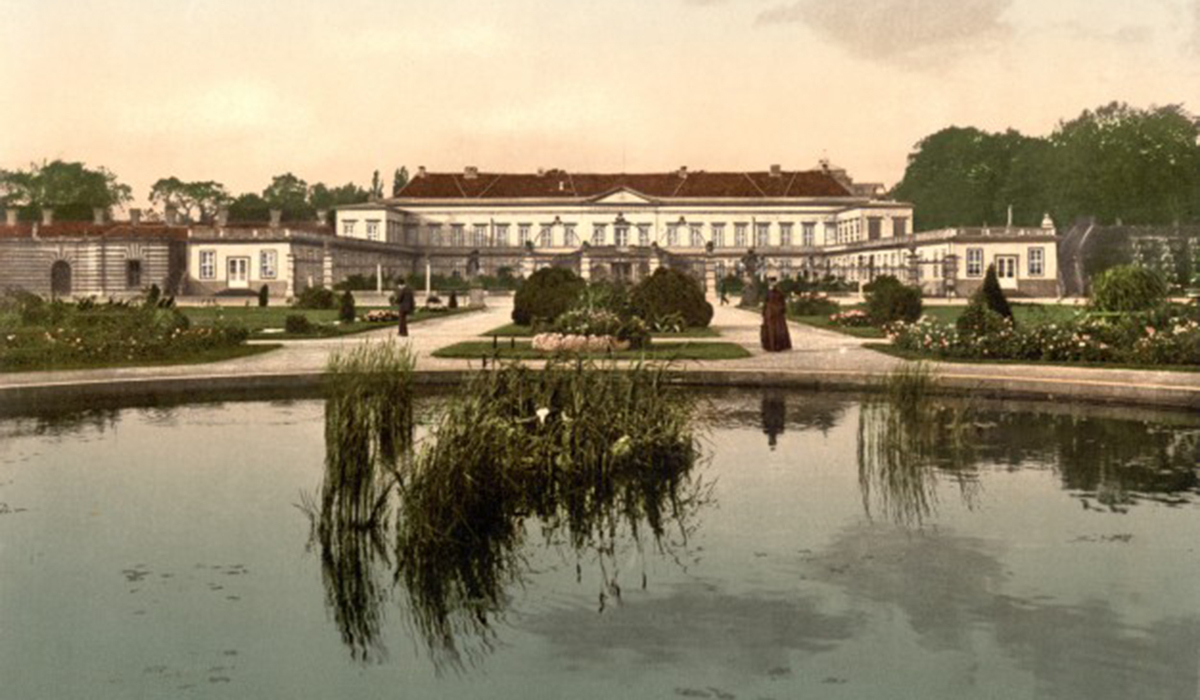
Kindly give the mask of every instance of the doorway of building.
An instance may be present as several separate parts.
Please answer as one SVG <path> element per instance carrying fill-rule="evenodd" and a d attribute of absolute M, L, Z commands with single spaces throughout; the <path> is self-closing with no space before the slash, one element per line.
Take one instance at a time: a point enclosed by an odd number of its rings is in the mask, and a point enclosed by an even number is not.
<path fill-rule="evenodd" d="M 62 259 L 54 262 L 51 268 L 51 293 L 53 297 L 68 296 L 72 293 L 72 270 L 70 264 Z"/>
<path fill-rule="evenodd" d="M 249 257 L 232 257 L 227 259 L 227 286 L 232 289 L 247 289 L 249 285 L 248 273 L 249 267 Z"/>
<path fill-rule="evenodd" d="M 1017 289 L 1017 256 L 1005 255 L 995 256 L 996 275 L 1002 289 Z"/>

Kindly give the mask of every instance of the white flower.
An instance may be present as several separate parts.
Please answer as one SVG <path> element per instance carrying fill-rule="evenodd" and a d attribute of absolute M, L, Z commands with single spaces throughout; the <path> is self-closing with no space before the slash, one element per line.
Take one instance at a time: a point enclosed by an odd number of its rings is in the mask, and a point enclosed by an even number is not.
<path fill-rule="evenodd" d="M 546 417 L 550 414 L 550 409 L 544 407 L 540 408 L 535 412 L 538 418 L 540 424 L 544 424 Z"/>

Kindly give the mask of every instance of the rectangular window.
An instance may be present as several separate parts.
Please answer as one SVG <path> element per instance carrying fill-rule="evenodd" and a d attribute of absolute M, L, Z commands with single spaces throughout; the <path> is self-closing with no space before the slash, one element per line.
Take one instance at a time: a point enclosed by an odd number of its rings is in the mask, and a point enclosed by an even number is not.
<path fill-rule="evenodd" d="M 736 223 L 735 225 L 734 240 L 736 248 L 745 248 L 747 245 L 747 224 L 743 223 Z"/>
<path fill-rule="evenodd" d="M 593 233 L 591 241 L 591 246 L 601 246 L 605 245 L 606 236 L 605 231 L 605 224 L 595 224 L 593 228 Z"/>
<path fill-rule="evenodd" d="M 815 224 L 811 222 L 802 223 L 802 247 L 813 247 L 815 244 Z"/>
<path fill-rule="evenodd" d="M 641 246 L 650 246 L 650 225 L 646 224 L 638 224 L 638 244 Z"/>
<path fill-rule="evenodd" d="M 722 223 L 715 223 L 711 225 L 712 244 L 714 248 L 722 248 L 725 244 L 724 235 L 725 225 Z"/>
<path fill-rule="evenodd" d="M 833 222 L 827 222 L 824 226 L 824 232 L 825 238 L 824 245 L 830 245 L 839 242 L 838 239 L 839 228 L 837 224 Z"/>
<path fill-rule="evenodd" d="M 755 230 L 756 236 L 756 240 L 755 245 L 760 248 L 768 247 L 770 242 L 770 223 L 758 223 Z"/>
<path fill-rule="evenodd" d="M 870 217 L 868 220 L 868 240 L 879 240 L 882 236 L 882 218 L 878 217 Z"/>
<path fill-rule="evenodd" d="M 260 278 L 265 279 L 275 279 L 277 276 L 277 250 L 262 250 L 259 257 L 260 267 Z"/>
<path fill-rule="evenodd" d="M 531 226 L 530 224 L 518 224 L 518 245 L 522 247 L 526 246 L 529 243 Z"/>
<path fill-rule="evenodd" d="M 345 219 L 342 223 L 343 223 L 343 236 L 355 236 L 355 230 L 356 220 Z"/>
<path fill-rule="evenodd" d="M 465 244 L 465 226 L 462 224 L 451 224 L 451 245 L 454 247 L 463 247 Z"/>
<path fill-rule="evenodd" d="M 439 224 L 431 224 L 428 226 L 429 244 L 431 246 L 440 246 L 444 244 L 441 227 Z"/>
<path fill-rule="evenodd" d="M 679 232 L 680 225 L 676 224 L 673 224 L 668 226 L 667 247 L 674 247 L 678 246 Z"/>
<path fill-rule="evenodd" d="M 690 246 L 693 248 L 703 248 L 705 243 L 703 237 L 702 224 L 690 224 Z"/>
<path fill-rule="evenodd" d="M 472 245 L 476 248 L 482 248 L 487 246 L 488 228 L 488 224 L 475 224 L 473 228 L 473 240 Z"/>
<path fill-rule="evenodd" d="M 141 287 L 142 267 L 142 261 L 137 259 L 126 260 L 126 287 L 132 289 L 138 289 Z"/>
<path fill-rule="evenodd" d="M 908 222 L 907 217 L 893 217 L 893 235 L 896 237 L 902 237 L 908 234 L 907 226 Z"/>
<path fill-rule="evenodd" d="M 789 247 L 792 245 L 792 239 L 793 223 L 780 223 L 780 246 Z"/>
<path fill-rule="evenodd" d="M 969 277 L 981 277 L 983 274 L 983 248 L 967 248 L 966 255 L 966 275 Z"/>
<path fill-rule="evenodd" d="M 628 246 L 628 235 L 629 227 L 626 225 L 616 225 L 614 228 L 614 244 L 619 247 L 624 247 Z"/>
<path fill-rule="evenodd" d="M 1040 277 L 1044 275 L 1044 248 L 1040 247 L 1030 247 L 1027 254 L 1028 266 L 1028 275 L 1031 277 Z"/>
<path fill-rule="evenodd" d="M 567 247 L 579 247 L 579 241 L 575 224 L 564 224 L 564 245 Z"/>
<path fill-rule="evenodd" d="M 544 247 L 551 247 L 553 243 L 553 225 L 541 225 L 537 245 Z"/>
<path fill-rule="evenodd" d="M 379 220 L 367 220 L 366 225 L 366 236 L 367 240 L 375 241 L 379 240 Z"/>
<path fill-rule="evenodd" d="M 498 247 L 507 247 L 509 244 L 509 224 L 496 224 L 495 229 L 495 236 L 494 245 Z"/>
<path fill-rule="evenodd" d="M 200 279 L 209 280 L 215 279 L 215 261 L 216 253 L 212 250 L 201 250 L 199 254 L 199 273 Z"/>

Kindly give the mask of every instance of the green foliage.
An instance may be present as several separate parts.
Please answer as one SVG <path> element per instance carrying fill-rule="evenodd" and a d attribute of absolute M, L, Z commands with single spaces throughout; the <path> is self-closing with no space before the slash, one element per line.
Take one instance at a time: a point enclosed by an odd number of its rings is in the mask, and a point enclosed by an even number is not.
<path fill-rule="evenodd" d="M 401 191 L 408 182 L 409 176 L 407 169 L 403 166 L 402 166 L 394 171 L 392 184 L 392 197 L 398 197 Z"/>
<path fill-rule="evenodd" d="M 841 307 L 829 298 L 825 293 L 813 291 L 805 291 L 794 294 L 788 303 L 788 313 L 795 316 L 827 316 L 837 313 Z"/>
<path fill-rule="evenodd" d="M 973 297 L 972 302 L 974 302 L 976 296 L 988 308 L 1003 317 L 1011 320 L 1013 316 L 1011 308 L 998 281 L 994 265 L 989 265 L 981 286 Z"/>
<path fill-rule="evenodd" d="M 187 221 L 212 222 L 219 208 L 230 203 L 232 199 L 222 184 L 214 181 L 202 181 L 184 182 L 173 176 L 160 179 L 154 183 L 149 194 L 150 202 L 164 206 L 173 206 Z"/>
<path fill-rule="evenodd" d="M 268 209 L 276 209 L 282 211 L 282 216 L 285 220 L 294 221 L 300 220 L 311 221 L 315 215 L 315 209 L 310 203 L 307 183 L 290 172 L 273 177 L 271 184 L 262 191 L 262 200 L 268 205 Z"/>
<path fill-rule="evenodd" d="M 342 292 L 339 302 L 339 312 L 338 317 L 341 322 L 346 323 L 353 323 L 356 318 L 356 308 L 354 295 L 348 290 Z"/>
<path fill-rule="evenodd" d="M 39 209 L 53 207 L 57 218 L 64 220 L 90 220 L 94 208 L 106 209 L 124 204 L 132 199 L 132 189 L 118 181 L 116 175 L 102 167 L 92 170 L 82 162 L 53 161 L 31 164 L 28 170 L 0 171 L 0 207 L 20 207 L 23 219 L 35 219 L 40 216 Z"/>
<path fill-rule="evenodd" d="M 331 187 L 319 182 L 312 185 L 309 191 L 309 204 L 313 210 L 332 209 L 338 206 L 367 202 L 370 194 L 364 189 L 352 183 L 347 183 L 339 187 Z"/>
<path fill-rule="evenodd" d="M 260 287 L 258 294 L 258 306 L 264 308 L 269 305 L 269 286 L 265 284 Z"/>
<path fill-rule="evenodd" d="M 284 329 L 287 334 L 306 335 L 315 332 L 316 328 L 306 315 L 302 314 L 289 314 L 285 319 Z"/>
<path fill-rule="evenodd" d="M 1012 329 L 1012 323 L 1003 316 L 992 309 L 981 300 L 973 299 L 955 322 L 958 332 L 965 336 L 993 336 L 1007 329 Z"/>
<path fill-rule="evenodd" d="M 1136 265 L 1122 265 L 1108 269 L 1092 281 L 1090 305 L 1098 311 L 1144 311 L 1159 305 L 1165 300 L 1167 293 L 1167 286 L 1161 275 L 1155 271 Z"/>
<path fill-rule="evenodd" d="M 228 207 L 228 217 L 230 222 L 241 223 L 263 222 L 269 220 L 269 212 L 271 205 L 258 194 L 248 193 L 239 196 L 232 200 Z"/>
<path fill-rule="evenodd" d="M 906 285 L 892 275 L 881 275 L 864 287 L 867 313 L 873 324 L 880 326 L 897 321 L 914 321 L 920 317 L 922 307 L 921 292 L 919 288 Z"/>
<path fill-rule="evenodd" d="M 534 272 L 515 293 L 512 320 L 519 325 L 532 325 L 535 319 L 552 322 L 565 311 L 575 306 L 586 285 L 585 281 L 566 268 L 550 267 Z"/>
<path fill-rule="evenodd" d="M 304 289 L 294 300 L 293 305 L 296 308 L 307 309 L 334 309 L 337 305 L 337 298 L 334 291 L 320 286 L 312 286 Z"/>
<path fill-rule="evenodd" d="M 635 313 L 653 326 L 659 319 L 674 314 L 680 315 L 688 327 L 707 327 L 711 321 L 713 313 L 712 305 L 707 302 L 698 281 L 686 273 L 666 267 L 660 267 L 651 275 L 645 278 L 634 287 L 630 295 L 630 303 Z"/>

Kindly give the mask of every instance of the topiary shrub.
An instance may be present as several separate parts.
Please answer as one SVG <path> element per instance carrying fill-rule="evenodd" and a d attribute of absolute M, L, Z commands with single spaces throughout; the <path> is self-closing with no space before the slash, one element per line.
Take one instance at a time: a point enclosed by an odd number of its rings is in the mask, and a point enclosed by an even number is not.
<path fill-rule="evenodd" d="M 575 306 L 587 283 L 568 269 L 551 266 L 535 272 L 523 283 L 514 296 L 514 309 L 512 315 L 513 322 L 522 325 L 532 325 L 535 318 L 552 322 L 565 311 Z"/>
<path fill-rule="evenodd" d="M 450 309 L 454 309 L 458 308 L 457 290 L 451 290 L 449 298 L 448 307 Z"/>
<path fill-rule="evenodd" d="M 356 318 L 356 306 L 354 298 L 350 290 L 345 290 L 340 297 L 338 319 L 344 323 L 353 323 Z"/>
<path fill-rule="evenodd" d="M 269 290 L 268 286 L 264 284 L 260 288 L 258 292 L 258 307 L 264 308 L 268 306 L 269 302 Z"/>
<path fill-rule="evenodd" d="M 309 334 L 314 331 L 314 327 L 307 316 L 302 314 L 289 314 L 285 319 L 285 332 L 289 334 Z"/>
<path fill-rule="evenodd" d="M 337 302 L 337 297 L 333 290 L 317 286 L 312 286 L 304 289 L 296 298 L 293 304 L 294 307 L 305 309 L 332 309 L 336 308 Z"/>
<path fill-rule="evenodd" d="M 921 291 L 918 287 L 908 286 L 892 275 L 881 275 L 864 287 L 867 315 L 873 324 L 879 326 L 899 321 L 914 322 L 920 317 L 922 309 Z"/>
<path fill-rule="evenodd" d="M 673 314 L 679 314 L 688 327 L 708 327 L 713 315 L 713 306 L 704 299 L 704 294 L 698 281 L 686 273 L 666 267 L 660 267 L 654 273 L 637 284 L 631 292 L 630 302 L 634 312 L 652 326 L 658 321 Z"/>
<path fill-rule="evenodd" d="M 990 309 L 1008 320 L 1013 318 L 1012 310 L 999 284 L 994 265 L 989 265 L 982 285 L 975 296 L 980 296 L 984 304 Z"/>
<path fill-rule="evenodd" d="M 1165 300 L 1168 291 L 1166 283 L 1158 272 L 1136 265 L 1120 265 L 1111 268 L 1102 273 L 1091 283 L 1091 305 L 1096 311 L 1113 312 L 1130 312 L 1147 310 L 1159 305 Z"/>

